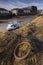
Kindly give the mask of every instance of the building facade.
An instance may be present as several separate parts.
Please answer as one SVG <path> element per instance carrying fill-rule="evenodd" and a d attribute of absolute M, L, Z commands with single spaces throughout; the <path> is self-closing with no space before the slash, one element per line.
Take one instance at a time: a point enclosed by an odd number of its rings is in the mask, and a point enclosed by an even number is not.
<path fill-rule="evenodd" d="M 17 15 L 18 13 L 18 8 L 15 8 L 11 10 L 11 11 L 13 15 Z"/>
<path fill-rule="evenodd" d="M 9 11 L 3 8 L 0 8 L 0 19 L 3 18 L 8 18 L 12 17 L 12 13 Z"/>
<path fill-rule="evenodd" d="M 14 8 L 16 9 L 12 9 L 11 12 L 14 13 L 12 14 L 17 16 L 18 15 L 23 15 L 23 10 L 18 8 Z"/>
<path fill-rule="evenodd" d="M 24 14 L 28 15 L 31 14 L 36 14 L 37 12 L 37 7 L 35 6 L 32 6 L 28 7 L 22 8 L 24 12 Z"/>
<path fill-rule="evenodd" d="M 31 7 L 20 8 L 22 9 L 16 8 L 11 10 L 12 14 L 17 16 L 20 15 L 20 16 L 23 15 L 28 15 L 32 14 L 30 15 L 38 13 L 37 12 L 37 7 L 35 6 L 29 6 Z"/>
<path fill-rule="evenodd" d="M 24 15 L 29 15 L 31 11 L 29 11 L 31 10 L 27 8 L 23 8 Z"/>

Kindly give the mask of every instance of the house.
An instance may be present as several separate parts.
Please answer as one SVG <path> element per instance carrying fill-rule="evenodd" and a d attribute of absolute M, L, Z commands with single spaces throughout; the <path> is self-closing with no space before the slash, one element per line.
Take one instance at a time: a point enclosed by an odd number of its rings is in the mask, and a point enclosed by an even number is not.
<path fill-rule="evenodd" d="M 12 17 L 12 13 L 9 11 L 3 8 L 0 8 L 0 19 L 3 18 L 8 18 Z"/>
<path fill-rule="evenodd" d="M 11 10 L 12 14 L 17 16 L 18 15 L 23 15 L 23 10 L 18 8 L 13 9 Z"/>
<path fill-rule="evenodd" d="M 32 14 L 30 15 L 37 14 L 37 7 L 35 6 L 29 6 L 31 7 L 19 8 L 15 8 L 11 10 L 12 14 L 18 16 L 25 15 L 29 15 Z"/>
<path fill-rule="evenodd" d="M 25 15 L 31 14 L 29 13 L 31 12 L 30 9 L 26 8 L 23 8 L 23 11 Z"/>
<path fill-rule="evenodd" d="M 9 14 L 9 11 L 3 8 L 0 8 L 0 13 L 3 14 Z"/>
<path fill-rule="evenodd" d="M 34 14 L 38 13 L 37 12 L 37 7 L 35 6 L 32 6 L 28 7 L 22 8 L 24 12 L 25 15 Z"/>
<path fill-rule="evenodd" d="M 17 15 L 18 14 L 18 10 L 20 9 L 17 8 L 12 9 L 11 11 L 13 15 Z"/>

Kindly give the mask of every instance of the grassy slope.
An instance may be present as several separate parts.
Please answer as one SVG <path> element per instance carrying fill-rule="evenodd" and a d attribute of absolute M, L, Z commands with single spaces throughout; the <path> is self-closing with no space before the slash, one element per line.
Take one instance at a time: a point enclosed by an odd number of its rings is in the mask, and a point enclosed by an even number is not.
<path fill-rule="evenodd" d="M 12 60 L 11 59 L 13 59 L 14 49 L 16 47 L 17 44 L 21 43 L 21 42 L 26 41 L 28 40 L 30 43 L 32 47 L 32 51 L 30 52 L 30 55 L 31 55 L 35 53 L 35 55 L 37 55 L 37 59 L 38 59 L 38 57 L 40 57 L 40 59 L 39 62 L 37 63 L 37 65 L 43 65 L 42 63 L 43 61 L 41 61 L 41 58 L 43 60 L 43 56 L 42 57 L 43 53 L 42 52 L 43 52 L 43 16 L 38 17 L 33 21 L 31 23 L 26 26 L 23 27 L 14 31 L 14 30 L 9 32 L 7 30 L 6 32 L 2 32 L 2 33 L 0 33 L 0 55 L 1 57 L 0 57 L 0 65 L 3 65 L 3 63 L 5 63 L 5 61 L 8 63 L 7 65 L 13 65 L 11 64 Z M 5 55 L 7 55 L 6 58 Z M 32 59 L 34 55 L 32 56 Z M 7 61 L 8 58 L 8 61 Z M 8 61 L 10 61 L 8 62 Z M 40 63 L 38 64 L 38 63 Z M 41 61 L 41 62 L 40 61 Z M 6 65 L 6 64 L 5 65 Z M 30 65 L 31 65 L 31 64 Z"/>

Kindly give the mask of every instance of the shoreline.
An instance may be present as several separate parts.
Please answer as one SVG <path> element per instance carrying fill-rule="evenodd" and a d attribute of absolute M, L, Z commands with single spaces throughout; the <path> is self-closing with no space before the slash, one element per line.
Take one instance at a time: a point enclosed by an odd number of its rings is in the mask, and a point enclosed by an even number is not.
<path fill-rule="evenodd" d="M 3 19 L 0 19 L 0 23 L 8 23 L 5 21 L 11 20 L 9 19 L 14 19 L 18 18 L 16 19 L 21 18 L 26 18 L 36 16 L 38 15 L 29 15 L 27 16 L 18 16 L 6 19 L 7 18 Z"/>

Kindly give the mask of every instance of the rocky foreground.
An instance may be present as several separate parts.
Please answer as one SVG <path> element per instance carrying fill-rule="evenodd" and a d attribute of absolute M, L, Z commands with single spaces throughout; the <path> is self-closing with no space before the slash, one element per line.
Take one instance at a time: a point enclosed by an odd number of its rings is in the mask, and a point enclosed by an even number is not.
<path fill-rule="evenodd" d="M 0 33 L 0 65 L 43 65 L 43 16 L 41 16 L 37 17 L 33 22 L 32 20 L 32 23 L 26 25 L 28 26 L 25 26 L 19 29 L 11 31 L 8 31 Z M 27 58 L 23 59 L 22 61 L 18 62 L 15 61 L 14 53 L 15 47 L 19 44 L 23 42 L 27 42 L 28 41 L 31 45 L 31 49 L 30 53 Z"/>

